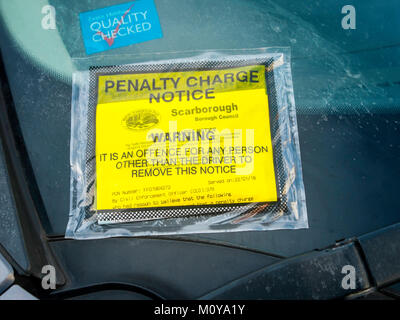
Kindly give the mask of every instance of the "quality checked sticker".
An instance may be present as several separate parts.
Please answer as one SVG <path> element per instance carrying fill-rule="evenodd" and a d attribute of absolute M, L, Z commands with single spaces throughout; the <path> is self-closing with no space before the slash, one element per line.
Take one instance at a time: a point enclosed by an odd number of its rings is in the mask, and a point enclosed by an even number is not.
<path fill-rule="evenodd" d="M 274 202 L 278 200 L 271 135 L 269 109 L 264 65 L 252 65 L 240 67 L 214 70 L 174 71 L 154 73 L 123 73 L 99 74 L 97 79 L 96 138 L 97 210 L 236 204 L 258 202 Z"/>
<path fill-rule="evenodd" d="M 153 0 L 136 0 L 129 2 L 91 11 L 80 13 L 80 21 L 83 38 L 87 55 L 146 41 L 162 38 L 162 32 L 156 8 Z"/>

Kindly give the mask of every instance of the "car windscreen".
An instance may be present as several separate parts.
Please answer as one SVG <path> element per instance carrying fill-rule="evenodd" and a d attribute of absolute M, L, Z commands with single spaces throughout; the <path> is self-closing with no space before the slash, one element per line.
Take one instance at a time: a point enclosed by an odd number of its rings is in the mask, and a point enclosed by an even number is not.
<path fill-rule="evenodd" d="M 163 34 L 162 38 L 111 50 L 113 55 L 212 49 L 233 49 L 284 46 L 290 47 L 292 54 L 292 74 L 297 113 L 301 155 L 310 228 L 305 230 L 228 233 L 184 236 L 184 238 L 220 241 L 282 255 L 290 255 L 325 246 L 339 239 L 356 236 L 399 221 L 398 182 L 400 178 L 400 7 L 395 0 L 351 1 L 355 12 L 355 25 L 348 29 L 344 22 L 347 12 L 341 10 L 347 5 L 347 1 L 300 1 L 212 0 L 155 0 Z M 31 186 L 44 228 L 49 236 L 63 236 L 68 219 L 70 191 L 69 149 L 71 117 L 71 75 L 73 71 L 72 59 L 86 56 L 79 20 L 79 13 L 121 3 L 117 0 L 84 1 L 80 0 L 69 1 L 55 0 L 43 1 L 20 0 L 4 1 L 0 2 L 1 25 L 0 32 L 1 50 L 16 111 L 32 174 Z M 49 13 L 46 9 L 50 4 L 55 10 L 56 29 L 43 27 L 42 19 Z"/>

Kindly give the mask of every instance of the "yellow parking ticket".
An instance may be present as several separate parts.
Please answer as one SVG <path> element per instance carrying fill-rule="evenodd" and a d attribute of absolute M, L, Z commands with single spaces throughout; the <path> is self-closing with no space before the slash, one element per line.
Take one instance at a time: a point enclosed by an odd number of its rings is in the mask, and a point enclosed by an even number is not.
<path fill-rule="evenodd" d="M 278 200 L 271 133 L 269 108 L 264 65 L 252 65 L 241 67 L 213 70 L 182 70 L 154 73 L 118 73 L 98 75 L 97 81 L 96 134 L 96 198 L 95 205 L 97 210 L 113 210 L 214 205 L 227 205 L 260 202 L 274 202 Z"/>

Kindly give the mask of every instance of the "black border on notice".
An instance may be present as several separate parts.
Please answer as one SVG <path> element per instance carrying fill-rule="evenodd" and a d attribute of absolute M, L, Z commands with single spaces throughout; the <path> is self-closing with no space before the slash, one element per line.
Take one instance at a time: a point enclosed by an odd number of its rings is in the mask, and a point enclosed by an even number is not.
<path fill-rule="evenodd" d="M 267 214 L 277 208 L 287 215 L 288 211 L 286 196 L 280 195 L 287 177 L 285 171 L 279 172 L 278 167 L 282 168 L 282 160 L 281 139 L 279 133 L 279 115 L 276 97 L 275 81 L 273 67 L 273 59 L 261 58 L 263 59 L 236 61 L 229 61 L 229 66 L 223 65 L 220 61 L 216 60 L 206 61 L 207 66 L 183 67 L 189 63 L 176 63 L 157 65 L 160 70 L 156 69 L 150 70 L 112 71 L 108 72 L 107 70 L 114 70 L 120 66 L 89 67 L 90 77 L 95 76 L 95 86 L 88 89 L 94 90 L 95 104 L 97 106 L 98 97 L 99 77 L 107 75 L 133 74 L 163 73 L 193 71 L 226 70 L 242 67 L 260 65 L 265 67 L 265 71 L 266 93 L 268 98 L 268 102 L 270 122 L 271 138 L 272 142 L 276 140 L 276 146 L 273 145 L 273 153 L 274 171 L 276 183 L 277 201 L 271 202 L 257 202 L 256 206 L 242 213 L 243 215 L 251 211 L 268 204 L 264 209 L 260 210 L 257 214 Z M 91 208 L 97 200 L 93 199 L 90 206 L 86 207 L 86 219 L 96 213 L 103 213 L 108 215 L 119 214 L 135 214 L 135 212 L 152 212 L 155 216 L 157 211 L 169 211 L 191 209 L 200 209 L 198 215 L 210 215 L 206 213 L 201 213 L 201 209 L 213 208 L 230 208 L 230 211 L 222 210 L 211 215 L 217 215 L 228 212 L 255 203 L 241 203 L 198 205 L 189 205 L 160 207 L 98 210 Z M 178 218 L 172 214 L 171 216 L 159 217 L 144 219 L 138 219 L 138 221 L 173 218 Z M 94 123 L 90 123 L 88 117 L 88 126 L 93 126 L 92 131 L 94 135 L 93 142 L 95 146 L 96 126 Z M 190 64 L 196 65 L 200 63 L 196 61 Z M 89 93 L 89 100 L 94 96 Z M 196 215 L 188 213 L 188 217 Z M 210 66 L 214 62 L 216 66 Z M 93 118 L 96 119 L 96 113 Z M 145 65 L 149 67 L 152 65 Z"/>

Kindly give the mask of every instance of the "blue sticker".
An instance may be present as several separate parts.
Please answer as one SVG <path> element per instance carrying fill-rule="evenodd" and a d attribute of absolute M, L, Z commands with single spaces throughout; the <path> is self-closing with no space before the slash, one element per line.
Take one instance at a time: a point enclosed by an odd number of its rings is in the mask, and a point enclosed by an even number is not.
<path fill-rule="evenodd" d="M 87 55 L 91 54 L 155 39 L 162 38 L 162 32 L 156 8 L 153 0 L 137 0 L 96 10 L 80 13 L 80 22 Z"/>

